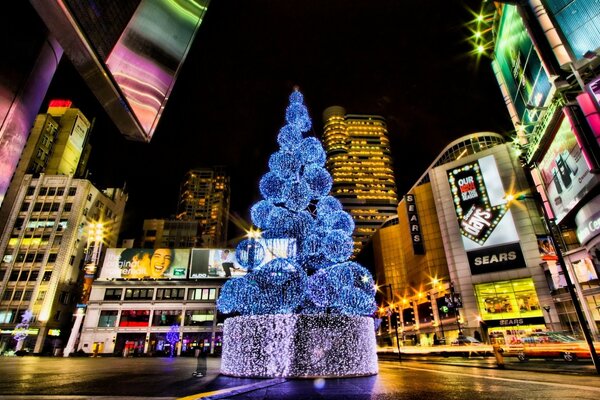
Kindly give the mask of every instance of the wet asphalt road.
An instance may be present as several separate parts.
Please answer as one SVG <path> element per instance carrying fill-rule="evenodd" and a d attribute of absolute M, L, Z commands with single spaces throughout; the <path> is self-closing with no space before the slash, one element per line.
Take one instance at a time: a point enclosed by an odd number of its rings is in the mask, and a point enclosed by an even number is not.
<path fill-rule="evenodd" d="M 380 361 L 378 375 L 368 377 L 320 380 L 248 379 L 219 376 L 219 358 L 209 358 L 209 372 L 207 377 L 197 378 L 191 376 L 197 366 L 195 358 L 67 358 L 34 357 L 0 357 L 0 399 L 109 399 L 126 398 L 130 400 L 137 398 L 172 399 L 183 398 L 189 400 L 197 398 L 214 399 L 403 399 L 411 400 L 424 399 L 448 400 L 465 399 L 488 399 L 492 400 L 517 399 L 539 400 L 570 399 L 600 399 L 600 378 L 591 363 L 567 364 L 563 363 L 531 362 L 524 364 L 507 362 L 506 369 L 498 369 L 492 359 L 463 359 L 459 358 Z"/>

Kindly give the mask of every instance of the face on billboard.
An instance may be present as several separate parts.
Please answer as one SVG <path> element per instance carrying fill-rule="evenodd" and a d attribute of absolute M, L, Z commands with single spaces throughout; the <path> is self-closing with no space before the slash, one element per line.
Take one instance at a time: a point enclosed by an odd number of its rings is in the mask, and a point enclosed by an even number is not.
<path fill-rule="evenodd" d="M 563 117 L 561 124 L 553 140 L 546 153 L 538 165 L 541 177 L 545 185 L 548 199 L 558 222 L 562 220 L 566 215 L 599 180 L 597 176 L 590 172 L 580 147 L 567 119 Z"/>
<path fill-rule="evenodd" d="M 135 279 L 185 279 L 187 276 L 190 249 L 170 249 L 166 248 L 156 249 L 146 249 L 132 248 L 130 249 L 108 249 L 105 258 L 100 277 L 108 279 L 112 278 Z"/>

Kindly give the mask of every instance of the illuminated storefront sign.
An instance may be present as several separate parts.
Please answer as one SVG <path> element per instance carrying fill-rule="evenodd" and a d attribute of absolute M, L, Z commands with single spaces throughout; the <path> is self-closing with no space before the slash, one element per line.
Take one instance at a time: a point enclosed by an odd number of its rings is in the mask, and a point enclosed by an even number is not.
<path fill-rule="evenodd" d="M 49 329 L 48 332 L 48 336 L 52 336 L 57 337 L 61 335 L 61 330 L 59 329 Z"/>
<path fill-rule="evenodd" d="M 519 243 L 519 238 L 510 212 L 507 208 L 504 190 L 495 161 L 494 156 L 486 156 L 474 162 L 457 167 L 448 171 L 448 178 L 454 202 L 455 209 L 464 247 L 467 253 L 472 274 L 478 274 L 525 267 L 525 263 Z"/>
<path fill-rule="evenodd" d="M 24 333 L 28 335 L 37 335 L 39 332 L 39 328 L 29 328 L 27 329 L 22 331 L 21 333 Z M 2 329 L 1 331 L 0 329 L 0 334 L 13 334 L 14 330 L 12 329 Z"/>
<path fill-rule="evenodd" d="M 508 281 L 498 281 L 480 284 L 475 285 L 475 294 L 480 315 L 483 320 L 487 322 L 493 320 L 497 321 L 495 326 L 508 325 L 522 325 L 531 322 L 530 318 L 541 317 L 543 322 L 543 312 L 539 303 L 538 298 L 532 278 L 526 278 Z"/>
<path fill-rule="evenodd" d="M 414 194 L 408 194 L 404 196 L 408 216 L 408 220 L 410 231 L 414 254 L 418 254 L 420 255 L 425 254 L 423 243 L 423 238 L 421 232 L 418 213 L 416 206 L 416 199 Z"/>
<path fill-rule="evenodd" d="M 133 248 L 129 249 L 107 249 L 102 269 L 100 274 L 99 279 L 182 279 L 186 279 L 188 269 L 190 253 L 190 249 L 170 249 L 166 248 L 156 249 L 148 249 Z"/>

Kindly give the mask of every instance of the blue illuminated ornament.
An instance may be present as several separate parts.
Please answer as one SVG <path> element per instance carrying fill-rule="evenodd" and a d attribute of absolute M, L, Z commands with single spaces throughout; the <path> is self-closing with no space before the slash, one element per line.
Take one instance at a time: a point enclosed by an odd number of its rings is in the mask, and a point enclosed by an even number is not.
<path fill-rule="evenodd" d="M 273 173 L 283 179 L 288 179 L 296 177 L 298 175 L 301 165 L 301 160 L 296 152 L 281 150 L 272 154 L 269 160 L 269 167 Z"/>
<path fill-rule="evenodd" d="M 303 176 L 307 183 L 311 192 L 311 197 L 314 199 L 318 199 L 323 197 L 327 195 L 331 189 L 333 181 L 330 175 L 325 168 L 315 165 L 306 166 Z"/>
<path fill-rule="evenodd" d="M 255 267 L 261 264 L 265 257 L 265 249 L 256 239 L 252 238 L 241 241 L 236 248 L 236 259 L 240 265 L 247 268 L 249 272 Z"/>
<path fill-rule="evenodd" d="M 280 129 L 277 140 L 282 149 L 292 150 L 298 147 L 302 140 L 302 132 L 298 128 L 293 125 L 286 125 Z"/>
<path fill-rule="evenodd" d="M 273 172 L 269 172 L 262 177 L 259 183 L 259 188 L 262 195 L 268 200 L 274 203 L 278 203 L 285 202 L 289 195 L 289 184 L 283 179 Z"/>
<path fill-rule="evenodd" d="M 175 344 L 179 341 L 179 325 L 173 324 L 170 328 L 169 332 L 167 332 L 166 337 L 167 342 L 170 343 L 170 357 L 173 357 L 174 353 Z"/>
<path fill-rule="evenodd" d="M 272 203 L 266 200 L 261 200 L 253 205 L 251 209 L 251 217 L 253 224 L 262 229 L 266 229 L 269 216 L 274 207 Z"/>
<path fill-rule="evenodd" d="M 286 207 L 291 210 L 296 211 L 300 211 L 306 209 L 310 203 L 311 199 L 311 194 L 312 192 L 310 187 L 306 181 L 302 180 L 301 181 L 292 183 L 290 189 L 289 193 L 288 198 L 285 203 Z"/>
<path fill-rule="evenodd" d="M 330 213 L 343 210 L 343 206 L 339 200 L 332 196 L 326 196 L 321 199 L 317 204 L 317 215 L 325 216 Z"/>
<path fill-rule="evenodd" d="M 301 143 L 299 148 L 301 157 L 303 162 L 307 164 L 314 164 L 318 166 L 322 166 L 325 165 L 326 158 L 326 154 L 319 140 L 314 137 L 306 137 Z"/>

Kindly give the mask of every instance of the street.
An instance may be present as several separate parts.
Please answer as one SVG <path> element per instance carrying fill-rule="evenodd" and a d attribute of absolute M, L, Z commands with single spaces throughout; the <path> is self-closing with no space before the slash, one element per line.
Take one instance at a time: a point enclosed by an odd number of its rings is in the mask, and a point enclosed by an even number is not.
<path fill-rule="evenodd" d="M 208 358 L 208 376 L 196 379 L 192 374 L 196 368 L 196 358 L 90 358 L 2 357 L 0 361 L 0 399 L 111 399 L 126 397 L 130 400 L 136 398 L 171 399 L 307 399 L 459 399 L 596 399 L 600 397 L 600 379 L 591 363 L 566 364 L 541 362 L 507 363 L 506 369 L 498 369 L 491 358 L 466 359 L 457 357 L 402 360 L 379 360 L 379 375 L 356 378 L 303 380 L 285 379 L 241 379 L 219 375 L 220 358 Z"/>

